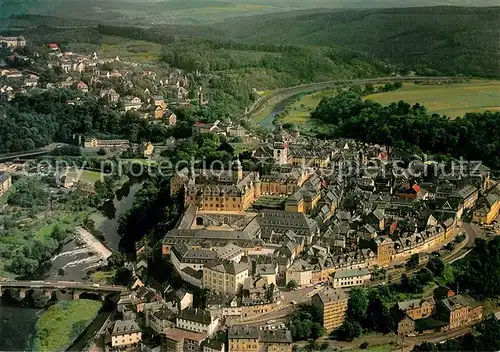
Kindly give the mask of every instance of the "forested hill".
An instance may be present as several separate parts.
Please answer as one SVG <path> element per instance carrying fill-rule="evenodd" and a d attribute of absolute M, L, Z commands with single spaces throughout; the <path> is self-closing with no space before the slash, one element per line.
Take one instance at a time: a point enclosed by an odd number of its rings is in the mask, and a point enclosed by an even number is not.
<path fill-rule="evenodd" d="M 451 7 L 427 7 L 423 8 L 403 8 L 367 10 L 324 11 L 315 13 L 296 13 L 258 16 L 228 20 L 218 25 L 216 29 L 224 31 L 234 38 L 246 41 L 264 43 L 312 44 L 325 45 L 357 50 L 373 55 L 379 59 L 401 65 L 411 70 L 428 71 L 427 75 L 434 69 L 443 74 L 462 74 L 487 77 L 500 77 L 500 45 L 498 39 L 500 35 L 500 7 L 479 8 Z"/>

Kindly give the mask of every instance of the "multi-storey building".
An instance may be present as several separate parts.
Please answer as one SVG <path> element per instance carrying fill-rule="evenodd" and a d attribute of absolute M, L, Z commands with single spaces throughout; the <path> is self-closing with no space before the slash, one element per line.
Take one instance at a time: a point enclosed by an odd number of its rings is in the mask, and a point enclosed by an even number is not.
<path fill-rule="evenodd" d="M 357 286 L 364 286 L 366 282 L 370 280 L 371 276 L 370 271 L 365 268 L 357 269 L 339 270 L 335 272 L 333 282 L 333 287 L 336 288 L 352 287 Z"/>
<path fill-rule="evenodd" d="M 215 261 L 215 262 L 205 265 L 203 269 L 203 288 L 214 291 L 219 294 L 234 294 L 238 293 L 243 285 L 245 280 L 248 276 L 248 265 L 245 263 L 239 263 L 232 261 L 229 262 L 225 261 Z"/>
<path fill-rule="evenodd" d="M 203 270 L 204 265 L 216 259 L 218 254 L 214 251 L 205 249 L 190 249 L 185 243 L 179 243 L 173 246 L 171 256 L 171 261 L 174 266 L 179 272 L 187 267 L 189 267 L 194 270 Z"/>
<path fill-rule="evenodd" d="M 202 344 L 207 338 L 206 334 L 199 333 L 191 331 L 183 330 L 176 328 L 168 328 L 163 331 L 162 336 L 162 351 L 167 352 L 202 352 L 203 350 Z"/>
<path fill-rule="evenodd" d="M 195 332 L 201 333 L 210 336 L 216 331 L 219 323 L 219 318 L 213 316 L 210 311 L 205 310 L 196 308 L 186 308 L 185 310 L 181 311 L 176 320 L 176 327 L 182 329 Z"/>
<path fill-rule="evenodd" d="M 18 47 L 22 47 L 26 46 L 26 39 L 22 36 L 14 37 L 0 36 L 0 44 L 5 43 L 8 47 L 12 47 L 16 48 Z"/>
<path fill-rule="evenodd" d="M 242 326 L 234 326 L 229 328 L 228 335 L 229 351 L 234 352 L 259 352 L 263 351 L 284 352 L 292 352 L 292 339 L 291 332 L 285 329 L 271 330 L 260 330 L 256 327 Z"/>
<path fill-rule="evenodd" d="M 465 326 L 482 319 L 483 315 L 483 306 L 476 302 L 470 297 L 463 295 L 456 295 L 439 301 L 437 307 L 437 314 L 440 318 L 449 323 L 449 328 L 453 329 Z"/>
<path fill-rule="evenodd" d="M 384 266 L 388 265 L 391 261 L 394 253 L 394 242 L 387 236 L 380 236 L 375 239 L 377 254 L 377 259 L 380 266 Z"/>
<path fill-rule="evenodd" d="M 126 349 L 137 345 L 137 343 L 141 341 L 142 337 L 142 332 L 137 324 L 134 320 L 129 320 L 125 321 L 121 320 L 116 320 L 111 335 L 111 343 L 112 347 L 120 349 Z"/>
<path fill-rule="evenodd" d="M 436 305 L 434 298 L 430 297 L 423 299 L 416 299 L 407 301 L 399 302 L 397 304 L 397 308 L 403 313 L 409 316 L 411 319 L 416 320 L 424 318 L 431 316 L 434 312 Z"/>
<path fill-rule="evenodd" d="M 330 287 L 316 294 L 312 298 L 312 305 L 320 312 L 323 326 L 328 332 L 332 331 L 342 325 L 348 305 L 348 297 L 342 289 L 334 289 Z"/>

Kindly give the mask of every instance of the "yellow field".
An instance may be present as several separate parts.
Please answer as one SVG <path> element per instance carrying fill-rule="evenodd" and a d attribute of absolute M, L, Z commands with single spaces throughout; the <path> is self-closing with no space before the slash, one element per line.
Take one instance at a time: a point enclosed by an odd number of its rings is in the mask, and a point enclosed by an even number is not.
<path fill-rule="evenodd" d="M 411 104 L 419 103 L 424 106 L 430 111 L 453 118 L 464 115 L 468 112 L 482 112 L 487 110 L 500 111 L 500 81 L 474 81 L 470 83 L 448 85 L 432 86 L 426 85 L 404 84 L 403 88 L 397 91 L 373 94 L 365 98 L 374 100 L 383 104 L 387 104 L 403 100 Z"/>

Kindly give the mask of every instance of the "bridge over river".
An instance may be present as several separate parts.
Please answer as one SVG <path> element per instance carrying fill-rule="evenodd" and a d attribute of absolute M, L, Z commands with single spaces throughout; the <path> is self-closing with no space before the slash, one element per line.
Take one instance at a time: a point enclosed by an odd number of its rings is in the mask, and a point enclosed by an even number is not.
<path fill-rule="evenodd" d="M 72 294 L 72 299 L 79 299 L 82 293 L 88 293 L 95 294 L 103 298 L 109 294 L 126 292 L 128 288 L 123 286 L 115 285 L 101 285 L 84 282 L 66 281 L 4 281 L 0 283 L 0 296 L 3 295 L 5 291 L 10 290 L 12 295 L 13 292 L 18 292 L 18 297 L 23 300 L 29 291 L 42 291 L 47 297 L 51 297 L 54 292 L 60 292 L 64 294 Z"/>

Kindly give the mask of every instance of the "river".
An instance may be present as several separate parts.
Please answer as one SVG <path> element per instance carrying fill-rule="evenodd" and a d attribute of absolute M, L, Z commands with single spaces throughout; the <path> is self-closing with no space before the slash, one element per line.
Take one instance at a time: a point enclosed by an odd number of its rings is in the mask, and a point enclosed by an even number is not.
<path fill-rule="evenodd" d="M 30 350 L 35 330 L 36 321 L 43 310 L 31 307 L 24 302 L 19 302 L 6 296 L 0 298 L 0 351 L 10 350 L 15 351 Z M 44 273 L 38 279 L 43 279 L 77 281 L 84 278 L 88 270 L 99 265 L 99 257 L 89 252 L 83 244 L 76 240 L 72 240 L 61 248 L 60 252 L 52 258 L 51 262 L 46 265 Z M 118 250 L 120 238 L 118 233 L 119 217 L 131 208 L 136 193 L 140 190 L 142 183 L 132 183 L 126 182 L 117 192 L 115 198 L 102 208 L 102 214 L 97 213 L 93 215 L 97 228 L 102 231 L 107 245 L 112 250 Z"/>

